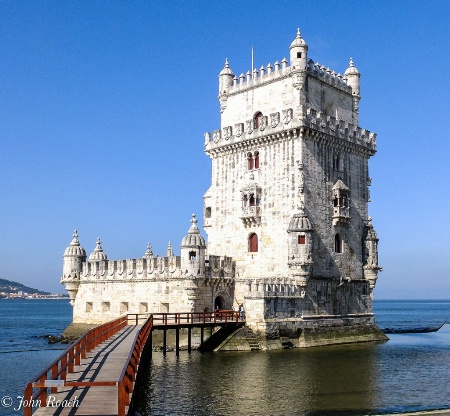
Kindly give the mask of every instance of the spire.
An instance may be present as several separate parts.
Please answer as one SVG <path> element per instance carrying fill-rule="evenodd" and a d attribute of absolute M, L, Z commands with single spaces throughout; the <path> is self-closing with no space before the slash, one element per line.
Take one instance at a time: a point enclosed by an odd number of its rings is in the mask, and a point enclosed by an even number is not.
<path fill-rule="evenodd" d="M 188 232 L 190 234 L 199 234 L 200 232 L 196 224 L 197 224 L 198 220 L 196 219 L 196 215 L 194 212 L 192 215 L 191 221 L 190 219 L 191 225 Z"/>
<path fill-rule="evenodd" d="M 78 235 L 77 230 L 74 230 L 73 237 L 73 239 L 70 244 L 72 246 L 79 246 L 80 244 L 78 239 Z"/>
<path fill-rule="evenodd" d="M 107 258 L 106 254 L 105 254 L 101 245 L 102 243 L 100 239 L 101 238 L 98 238 L 96 244 L 96 246 L 93 252 L 90 254 L 89 259 L 90 260 L 95 260 L 93 261 L 100 260 L 106 260 Z"/>
<path fill-rule="evenodd" d="M 170 242 L 169 240 L 167 251 L 166 254 L 167 257 L 173 256 L 174 255 L 171 243 Z"/>
<path fill-rule="evenodd" d="M 150 242 L 149 242 L 147 246 L 147 249 L 143 257 L 144 258 L 146 258 L 153 257 L 152 246 Z"/>

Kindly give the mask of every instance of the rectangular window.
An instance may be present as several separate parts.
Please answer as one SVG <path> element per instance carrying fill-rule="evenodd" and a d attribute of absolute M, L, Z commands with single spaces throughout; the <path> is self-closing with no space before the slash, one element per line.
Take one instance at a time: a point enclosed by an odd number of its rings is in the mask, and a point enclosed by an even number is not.
<path fill-rule="evenodd" d="M 88 313 L 92 311 L 93 307 L 93 303 L 91 302 L 86 302 L 86 312 Z"/>
<path fill-rule="evenodd" d="M 303 235 L 299 235 L 298 238 L 298 244 L 306 244 L 306 237 Z"/>
<path fill-rule="evenodd" d="M 110 302 L 102 302 L 102 312 L 109 312 L 110 310 Z"/>
<path fill-rule="evenodd" d="M 121 302 L 120 307 L 120 313 L 121 315 L 126 313 L 127 311 L 128 313 L 128 302 Z"/>
<path fill-rule="evenodd" d="M 148 311 L 148 303 L 144 302 L 146 303 L 141 302 L 139 305 L 139 313 L 147 313 Z"/>

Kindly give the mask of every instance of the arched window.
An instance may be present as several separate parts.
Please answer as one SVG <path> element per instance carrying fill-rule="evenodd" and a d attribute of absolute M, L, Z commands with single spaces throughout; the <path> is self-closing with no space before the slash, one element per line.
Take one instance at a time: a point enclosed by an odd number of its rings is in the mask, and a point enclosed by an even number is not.
<path fill-rule="evenodd" d="M 254 129 L 258 129 L 259 128 L 261 124 L 261 120 L 263 116 L 264 115 L 260 112 L 258 112 L 254 117 Z"/>
<path fill-rule="evenodd" d="M 259 153 L 257 150 L 254 154 L 254 168 L 257 169 L 259 168 Z"/>
<path fill-rule="evenodd" d="M 341 253 L 342 251 L 342 243 L 341 238 L 339 234 L 336 234 L 335 237 L 335 247 L 334 249 L 336 253 Z"/>
<path fill-rule="evenodd" d="M 253 155 L 250 153 L 248 153 L 247 156 L 248 166 L 248 170 L 253 170 L 254 166 L 254 162 Z"/>
<path fill-rule="evenodd" d="M 258 252 L 258 238 L 257 234 L 253 233 L 249 236 L 249 252 Z"/>
<path fill-rule="evenodd" d="M 189 260 L 196 260 L 196 252 L 194 251 L 189 251 Z"/>

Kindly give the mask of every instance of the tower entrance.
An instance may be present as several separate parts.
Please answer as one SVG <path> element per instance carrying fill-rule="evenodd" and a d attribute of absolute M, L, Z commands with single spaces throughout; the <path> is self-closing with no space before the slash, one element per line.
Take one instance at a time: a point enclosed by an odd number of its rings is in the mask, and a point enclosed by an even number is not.
<path fill-rule="evenodd" d="M 220 295 L 218 296 L 216 296 L 214 303 L 214 309 L 225 309 L 225 299 Z"/>

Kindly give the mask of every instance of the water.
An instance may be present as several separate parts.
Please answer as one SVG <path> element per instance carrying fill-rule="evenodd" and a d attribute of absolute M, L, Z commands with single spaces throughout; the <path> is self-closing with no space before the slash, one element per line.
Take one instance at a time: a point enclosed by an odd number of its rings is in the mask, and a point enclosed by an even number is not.
<path fill-rule="evenodd" d="M 59 336 L 71 321 L 72 313 L 72 308 L 68 300 L 20 299 L 0 299 L 0 416 L 23 414 L 12 409 L 19 404 L 17 397 L 23 395 L 26 384 L 56 358 L 60 355 L 66 346 L 59 344 L 49 345 L 47 340 L 42 336 L 47 335 Z M 13 397 L 13 406 L 9 408 L 2 407 L 1 398 L 6 396 Z"/>
<path fill-rule="evenodd" d="M 450 408 L 450 325 L 446 325 L 438 333 L 410 334 L 391 334 L 389 342 L 333 346 L 301 350 L 265 351 L 242 353 L 202 354 L 181 352 L 178 360 L 173 353 L 164 357 L 160 354 L 154 354 L 152 364 L 147 374 L 139 410 L 142 414 L 155 415 L 282 415 L 319 416 L 362 415 Z M 378 324 L 381 328 L 389 327 L 412 328 L 428 326 L 439 326 L 446 322 L 450 323 L 450 301 L 376 301 L 374 305 Z"/>
<path fill-rule="evenodd" d="M 339 416 L 373 414 L 431 409 L 450 408 L 450 324 L 435 333 L 413 334 L 392 334 L 388 343 L 325 347 L 302 350 L 297 349 L 280 351 L 207 354 L 181 352 L 178 360 L 172 352 L 165 357 L 156 352 L 142 389 L 145 397 L 139 410 L 150 415 L 262 415 Z M 0 397 L 11 396 L 18 403 L 17 396 L 23 395 L 25 384 L 61 353 L 59 344 L 49 346 L 42 335 L 59 335 L 71 321 L 71 308 L 67 300 L 0 300 Z M 380 327 L 404 327 L 437 326 L 450 321 L 450 301 L 375 301 L 376 320 Z M 21 414 L 0 405 L 0 416 Z"/>

